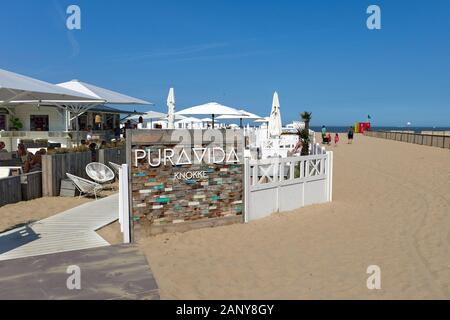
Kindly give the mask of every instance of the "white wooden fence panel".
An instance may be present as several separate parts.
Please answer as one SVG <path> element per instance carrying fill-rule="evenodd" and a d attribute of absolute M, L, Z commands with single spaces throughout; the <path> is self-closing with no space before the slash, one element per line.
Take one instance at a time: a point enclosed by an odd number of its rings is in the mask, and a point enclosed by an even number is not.
<path fill-rule="evenodd" d="M 123 164 L 119 170 L 119 220 L 121 231 L 123 234 L 123 242 L 127 244 L 131 242 L 130 231 L 129 193 L 128 170 L 128 165 Z"/>
<path fill-rule="evenodd" d="M 279 158 L 275 158 L 260 160 L 246 160 L 245 165 L 245 178 L 246 182 L 245 199 L 246 214 L 245 221 L 247 222 L 266 217 L 277 212 L 294 210 L 308 205 L 315 204 L 324 203 L 332 200 L 332 168 L 333 154 L 318 145 L 314 145 L 314 155 L 303 157 Z"/>

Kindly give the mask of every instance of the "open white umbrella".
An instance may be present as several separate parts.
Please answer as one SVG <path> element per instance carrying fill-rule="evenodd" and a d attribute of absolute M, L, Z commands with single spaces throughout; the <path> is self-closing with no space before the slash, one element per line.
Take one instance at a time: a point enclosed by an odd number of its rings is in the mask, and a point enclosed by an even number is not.
<path fill-rule="evenodd" d="M 151 105 L 152 103 L 116 92 L 87 83 L 77 80 L 73 80 L 68 82 L 57 84 L 57 86 L 75 91 L 80 93 L 89 95 L 105 101 L 106 104 L 138 105 Z M 89 109 L 87 108 L 74 107 L 70 109 L 70 112 L 74 113 L 75 115 L 74 119 L 76 119 L 77 143 L 78 145 L 79 135 L 79 130 L 78 117 Z"/>
<path fill-rule="evenodd" d="M 68 115 L 69 111 L 75 110 L 79 113 L 106 102 L 104 98 L 86 93 L 55 85 L 42 81 L 0 69 L 0 106 L 5 106 L 17 104 L 42 105 L 50 105 L 58 107 L 66 111 L 66 115 Z M 79 136 L 77 133 L 77 141 Z"/>
<path fill-rule="evenodd" d="M 279 137 L 282 133 L 282 123 L 281 116 L 279 99 L 278 94 L 279 93 L 275 92 L 273 98 L 272 110 L 270 115 L 269 120 L 268 128 L 270 136 L 275 137 Z"/>
<path fill-rule="evenodd" d="M 68 82 L 57 84 L 57 86 L 72 90 L 81 93 L 98 98 L 98 99 L 105 100 L 107 104 L 137 105 L 153 105 L 153 103 L 129 96 L 107 89 L 103 88 L 87 83 L 77 80 L 73 80 Z"/>
<path fill-rule="evenodd" d="M 269 117 L 263 117 L 265 118 L 261 118 L 254 121 L 254 122 L 259 123 L 269 123 L 270 119 Z"/>
<path fill-rule="evenodd" d="M 188 118 L 188 117 L 176 114 L 174 116 L 174 121 L 178 121 L 183 120 L 187 118 Z M 167 121 L 169 120 L 168 115 L 164 114 L 163 117 L 160 118 L 160 120 L 164 120 Z"/>
<path fill-rule="evenodd" d="M 170 129 L 174 129 L 175 111 L 175 101 L 174 88 L 170 88 L 167 100 L 168 112 L 168 128 Z"/>
<path fill-rule="evenodd" d="M 212 128 L 214 128 L 214 122 L 216 116 L 225 115 L 242 115 L 239 111 L 233 108 L 228 107 L 215 102 L 211 102 L 202 105 L 196 106 L 178 112 L 175 114 L 182 115 L 211 115 L 212 121 Z"/>
<path fill-rule="evenodd" d="M 192 128 L 194 123 L 195 124 L 203 123 L 202 120 L 199 119 L 194 117 L 187 117 L 177 122 L 177 124 L 185 124 L 187 125 L 190 124 Z"/>
<path fill-rule="evenodd" d="M 250 120 L 260 119 L 261 117 L 255 114 L 248 112 L 244 110 L 240 110 L 238 111 L 242 114 L 240 115 L 223 115 L 216 118 L 219 119 L 223 120 L 227 119 L 230 120 L 235 119 L 239 119 L 240 121 L 240 125 L 241 129 L 243 127 L 242 123 L 243 119 Z"/>
<path fill-rule="evenodd" d="M 152 128 L 153 126 L 153 120 L 158 119 L 159 119 L 166 116 L 164 113 L 162 113 L 154 111 L 149 110 L 142 115 L 137 115 L 127 118 L 131 120 L 138 121 L 142 117 L 143 120 L 149 120 Z"/>
<path fill-rule="evenodd" d="M 0 105 L 17 104 L 57 104 L 62 102 L 71 103 L 84 103 L 86 102 L 99 104 L 104 103 L 103 99 L 89 95 L 59 87 L 53 84 L 32 78 L 8 71 L 0 69 Z"/>
<path fill-rule="evenodd" d="M 141 116 L 143 120 L 148 120 L 159 119 L 166 116 L 164 113 L 153 111 L 150 111 L 152 110 L 146 112 L 142 115 L 138 115 L 130 117 L 129 119 L 134 120 L 138 120 Z"/>

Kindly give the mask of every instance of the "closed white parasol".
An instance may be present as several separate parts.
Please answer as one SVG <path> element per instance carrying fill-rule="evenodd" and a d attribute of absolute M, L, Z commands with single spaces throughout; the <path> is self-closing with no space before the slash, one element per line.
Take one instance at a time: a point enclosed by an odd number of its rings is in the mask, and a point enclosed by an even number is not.
<path fill-rule="evenodd" d="M 269 134 L 272 137 L 279 137 L 282 133 L 282 124 L 280 108 L 280 104 L 278 94 L 279 93 L 275 92 L 273 98 L 272 110 L 269 118 L 269 122 L 268 126 Z"/>

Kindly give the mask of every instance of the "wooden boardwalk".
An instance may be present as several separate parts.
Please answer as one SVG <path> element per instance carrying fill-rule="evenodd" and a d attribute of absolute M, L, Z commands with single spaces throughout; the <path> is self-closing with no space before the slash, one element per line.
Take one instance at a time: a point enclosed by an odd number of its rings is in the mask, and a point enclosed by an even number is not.
<path fill-rule="evenodd" d="M 158 286 L 145 257 L 134 245 L 118 245 L 78 251 L 74 251 L 6 261 L 0 261 L 0 300 L 102 300 L 135 299 L 153 300 L 160 298 Z M 79 267 L 80 283 L 80 289 L 70 290 L 67 286 L 67 280 L 74 272 L 67 268 L 73 266 Z"/>
<path fill-rule="evenodd" d="M 95 231 L 113 222 L 118 219 L 118 194 L 93 202 L 91 202 L 29 225 L 9 231 L 0 235 L 0 261 L 5 260 L 77 250 L 100 247 L 109 245 L 110 244 L 95 232 Z"/>

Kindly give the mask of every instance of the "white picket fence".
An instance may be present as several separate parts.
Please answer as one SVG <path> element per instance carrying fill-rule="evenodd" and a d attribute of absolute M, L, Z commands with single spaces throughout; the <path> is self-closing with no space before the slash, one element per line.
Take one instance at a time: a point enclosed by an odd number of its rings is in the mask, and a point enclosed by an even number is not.
<path fill-rule="evenodd" d="M 323 203 L 332 201 L 333 153 L 327 151 L 319 145 L 313 145 L 313 155 L 301 157 L 279 158 L 275 158 L 260 160 L 245 160 L 245 221 L 247 222 L 266 217 L 274 213 L 294 210 L 309 205 Z"/>

